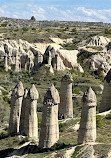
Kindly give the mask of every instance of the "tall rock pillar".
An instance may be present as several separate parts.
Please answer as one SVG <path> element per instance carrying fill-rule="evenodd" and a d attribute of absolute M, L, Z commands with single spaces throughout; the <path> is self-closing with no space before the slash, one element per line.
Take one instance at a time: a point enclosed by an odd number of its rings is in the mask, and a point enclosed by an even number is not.
<path fill-rule="evenodd" d="M 20 120 L 21 111 L 22 101 L 24 93 L 24 90 L 22 82 L 20 81 L 15 87 L 13 91 L 12 90 L 11 103 L 11 110 L 10 114 L 9 127 L 9 134 L 15 134 L 19 132 Z"/>
<path fill-rule="evenodd" d="M 24 130 L 25 118 L 25 113 L 27 109 L 26 108 L 26 101 L 28 90 L 26 89 L 24 90 L 24 94 L 23 98 L 21 111 L 20 124 L 20 130 L 21 134 L 24 134 Z"/>
<path fill-rule="evenodd" d="M 102 100 L 100 104 L 99 112 L 102 112 L 107 111 L 111 109 L 111 68 L 105 77 L 104 80 L 104 87 L 102 96 Z"/>
<path fill-rule="evenodd" d="M 4 66 L 6 73 L 8 70 L 8 62 L 7 53 L 5 53 L 4 62 Z"/>
<path fill-rule="evenodd" d="M 62 118 L 66 118 L 64 119 L 69 118 L 73 118 L 73 110 L 72 95 L 72 84 L 73 80 L 71 75 L 69 72 L 67 73 L 66 74 L 62 79 L 61 82 L 60 94 L 60 98 L 59 113 L 59 117 Z"/>
<path fill-rule="evenodd" d="M 83 144 L 93 142 L 95 142 L 96 138 L 96 106 L 97 102 L 95 93 L 94 92 L 91 87 L 89 88 L 88 88 L 86 92 L 84 94 L 82 100 L 83 103 L 82 108 L 81 116 L 80 125 L 78 139 L 78 144 Z"/>
<path fill-rule="evenodd" d="M 58 141 L 59 137 L 59 133 L 58 116 L 58 104 L 60 101 L 60 99 L 59 94 L 57 90 L 54 86 L 55 85 L 51 85 L 51 86 L 46 93 L 45 97 L 44 98 L 44 103 L 42 117 L 41 129 L 40 132 L 39 147 L 44 148 L 50 148 L 52 146 Z"/>
<path fill-rule="evenodd" d="M 37 100 L 39 96 L 38 92 L 34 84 L 33 84 L 29 91 L 28 92 L 26 99 L 26 105 L 24 124 L 24 134 L 30 137 L 31 138 L 36 138 L 34 139 L 38 140 L 38 125 L 37 110 Z"/>

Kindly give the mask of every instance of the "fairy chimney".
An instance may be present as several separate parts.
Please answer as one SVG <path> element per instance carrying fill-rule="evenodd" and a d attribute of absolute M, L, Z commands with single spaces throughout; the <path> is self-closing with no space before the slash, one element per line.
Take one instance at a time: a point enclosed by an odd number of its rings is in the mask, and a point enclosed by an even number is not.
<path fill-rule="evenodd" d="M 50 148 L 52 146 L 58 141 L 59 137 L 59 133 L 58 116 L 58 105 L 60 101 L 60 99 L 59 94 L 57 90 L 54 86 L 55 85 L 51 85 L 51 86 L 46 93 L 44 99 L 44 103 L 42 117 L 41 129 L 40 132 L 39 147 L 44 148 Z"/>
<path fill-rule="evenodd" d="M 38 140 L 38 125 L 37 110 L 37 100 L 39 96 L 38 92 L 34 84 L 33 84 L 29 91 L 28 92 L 26 99 L 25 117 L 24 121 L 25 119 L 24 124 L 24 134 L 30 137 L 31 138 L 36 138 L 34 139 Z"/>
<path fill-rule="evenodd" d="M 26 88 L 24 91 L 24 94 L 23 98 L 21 111 L 20 124 L 20 133 L 23 134 L 24 134 L 24 130 L 25 118 L 25 113 L 27 109 L 26 108 L 26 101 L 28 90 Z"/>
<path fill-rule="evenodd" d="M 94 92 L 91 87 L 89 88 L 88 88 L 86 92 L 84 94 L 82 100 L 83 103 L 82 108 L 81 116 L 80 125 L 78 137 L 78 144 L 84 144 L 86 143 L 95 142 L 96 138 L 96 106 L 97 102 L 95 93 Z"/>
<path fill-rule="evenodd" d="M 4 62 L 4 66 L 6 73 L 8 70 L 8 60 L 7 53 L 5 53 Z"/>
<path fill-rule="evenodd" d="M 111 68 L 105 77 L 104 80 L 104 87 L 102 96 L 102 100 L 100 105 L 99 112 L 102 112 L 107 111 L 111 109 L 111 93 L 110 95 L 111 91 Z"/>
<path fill-rule="evenodd" d="M 24 93 L 24 88 L 22 82 L 20 81 L 15 87 L 13 91 L 12 90 L 11 103 L 11 110 L 10 114 L 9 127 L 9 134 L 15 134 L 19 132 L 20 120 L 21 111 L 22 101 Z"/>
<path fill-rule="evenodd" d="M 69 118 L 73 118 L 73 110 L 72 95 L 72 84 L 73 80 L 71 75 L 68 71 L 68 74 L 67 72 L 63 78 L 62 77 L 61 83 L 60 94 L 60 98 L 59 113 L 59 117 L 62 118 L 66 118 L 64 119 Z"/>

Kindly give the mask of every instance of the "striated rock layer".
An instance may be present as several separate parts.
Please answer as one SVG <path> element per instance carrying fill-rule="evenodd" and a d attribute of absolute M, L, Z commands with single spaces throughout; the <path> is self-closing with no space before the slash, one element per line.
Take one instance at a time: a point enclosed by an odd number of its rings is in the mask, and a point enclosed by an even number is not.
<path fill-rule="evenodd" d="M 96 138 L 96 103 L 97 105 L 96 101 L 97 102 L 95 93 L 94 92 L 91 87 L 89 88 L 88 88 L 86 92 L 84 94 L 82 100 L 83 103 L 81 115 L 80 126 L 78 137 L 78 144 L 83 144 L 93 142 L 95 142 Z"/>
<path fill-rule="evenodd" d="M 72 95 L 72 84 L 73 80 L 71 75 L 69 72 L 67 73 L 66 74 L 62 79 L 61 82 L 60 94 L 60 98 L 59 113 L 59 117 L 64 118 L 72 118 L 73 116 L 73 110 Z"/>
<path fill-rule="evenodd" d="M 22 82 L 20 81 L 15 87 L 12 93 L 11 100 L 11 110 L 10 114 L 9 127 L 9 134 L 15 134 L 19 132 L 20 120 L 21 111 L 22 101 L 24 93 L 24 90 Z"/>
<path fill-rule="evenodd" d="M 58 141 L 59 137 L 59 133 L 58 116 L 58 104 L 60 101 L 59 94 L 57 90 L 54 86 L 55 85 L 51 85 L 51 86 L 46 93 L 45 97 L 44 98 L 44 102 L 42 118 L 41 128 L 40 132 L 39 147 L 44 148 L 50 148 L 52 146 Z"/>

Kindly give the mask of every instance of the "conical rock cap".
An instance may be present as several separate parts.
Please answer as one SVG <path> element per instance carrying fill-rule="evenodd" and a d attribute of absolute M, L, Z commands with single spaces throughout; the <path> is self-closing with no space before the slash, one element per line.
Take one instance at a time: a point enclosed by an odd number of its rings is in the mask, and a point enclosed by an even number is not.
<path fill-rule="evenodd" d="M 62 81 L 65 82 L 73 82 L 73 80 L 70 72 L 68 72 L 63 76 Z"/>
<path fill-rule="evenodd" d="M 20 80 L 13 90 L 12 93 L 13 96 L 22 97 L 24 94 L 24 89 L 23 84 Z"/>
<path fill-rule="evenodd" d="M 39 94 L 34 84 L 33 84 L 29 90 L 27 95 L 29 99 L 30 97 L 31 99 L 32 100 L 37 100 L 39 98 Z"/>
<path fill-rule="evenodd" d="M 53 84 L 51 86 L 47 91 L 44 97 L 44 104 L 46 104 L 48 100 L 51 100 L 53 104 L 57 104 L 60 103 L 60 99 L 58 91 Z"/>
<path fill-rule="evenodd" d="M 96 96 L 94 92 L 91 87 L 87 89 L 83 96 L 82 101 L 84 105 L 86 105 L 90 106 L 95 105 L 96 107 L 96 103 L 97 101 Z"/>

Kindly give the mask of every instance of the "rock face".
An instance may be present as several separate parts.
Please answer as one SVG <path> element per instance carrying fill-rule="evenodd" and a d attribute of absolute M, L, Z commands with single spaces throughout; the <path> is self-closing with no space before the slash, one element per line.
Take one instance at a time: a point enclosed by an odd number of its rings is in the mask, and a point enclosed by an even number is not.
<path fill-rule="evenodd" d="M 60 101 L 59 94 L 57 90 L 54 86 L 55 85 L 51 85 L 51 86 L 46 93 L 46 95 L 44 97 L 44 103 L 42 116 L 42 120 L 40 133 L 39 146 L 42 148 L 49 148 L 57 142 L 59 138 L 59 133 L 58 116 L 58 104 Z"/>
<path fill-rule="evenodd" d="M 80 52 L 77 50 L 66 50 L 60 49 L 58 46 L 56 49 L 56 46 L 52 47 L 50 44 L 43 49 L 40 43 L 36 44 L 31 44 L 26 41 L 20 39 L 18 40 L 8 40 L 0 41 L 0 59 L 3 59 L 4 57 L 4 67 L 6 71 L 11 70 L 18 72 L 19 72 L 23 69 L 28 71 L 37 70 L 41 65 L 45 64 L 49 66 L 52 66 L 52 68 L 58 71 L 63 70 L 64 70 L 67 68 L 73 68 L 76 70 L 80 70 L 78 71 L 83 72 L 83 70 L 81 66 L 77 63 L 77 54 Z"/>
<path fill-rule="evenodd" d="M 110 96 L 111 88 L 111 68 L 105 77 L 104 80 L 104 87 L 102 96 L 102 100 L 100 106 L 99 112 L 103 112 L 107 111 L 111 109 L 111 94 Z"/>
<path fill-rule="evenodd" d="M 72 84 L 73 80 L 71 75 L 69 72 L 67 73 L 66 74 L 62 79 L 61 82 L 60 94 L 60 98 L 59 113 L 59 117 L 67 119 L 65 118 L 72 118 L 73 116 L 73 110 L 72 95 Z"/>
<path fill-rule="evenodd" d="M 24 94 L 23 98 L 21 111 L 20 124 L 20 133 L 23 134 L 24 134 L 24 130 L 25 120 L 25 113 L 27 109 L 26 108 L 26 101 L 28 90 L 26 89 L 24 90 Z"/>
<path fill-rule="evenodd" d="M 30 89 L 27 94 L 26 101 L 25 113 L 24 126 L 24 134 L 32 138 L 36 138 L 34 139 L 38 140 L 38 125 L 37 110 L 37 100 L 39 96 L 38 92 L 35 86 L 36 85 L 32 85 L 32 87 Z"/>
<path fill-rule="evenodd" d="M 89 40 L 88 46 L 106 46 L 110 41 L 110 39 L 106 37 L 102 36 L 93 36 L 95 37 L 91 37 L 90 42 Z"/>
<path fill-rule="evenodd" d="M 103 73 L 105 76 L 110 69 L 111 67 L 110 65 L 110 62 L 108 62 L 106 61 L 110 58 L 107 56 L 109 56 L 107 52 L 107 54 L 103 53 L 95 55 L 93 55 L 91 56 L 89 60 L 90 64 L 90 69 L 96 71 L 97 71 L 98 74 Z"/>
<path fill-rule="evenodd" d="M 52 47 L 49 45 L 46 50 L 43 57 L 43 63 L 47 64 L 51 66 L 51 64 L 53 68 L 57 70 L 65 70 L 65 66 L 59 55 L 58 51 L 57 51 Z"/>
<path fill-rule="evenodd" d="M 10 114 L 9 127 L 9 134 L 15 134 L 19 132 L 20 120 L 21 111 L 22 101 L 24 93 L 24 90 L 22 82 L 20 81 L 15 87 L 12 93 L 11 100 L 11 110 Z"/>
<path fill-rule="evenodd" d="M 83 144 L 93 142 L 95 142 L 96 138 L 96 102 L 97 102 L 95 93 L 94 92 L 91 88 L 91 86 L 84 94 L 82 100 L 83 104 L 82 108 L 81 117 L 80 126 L 78 138 L 78 144 Z"/>

